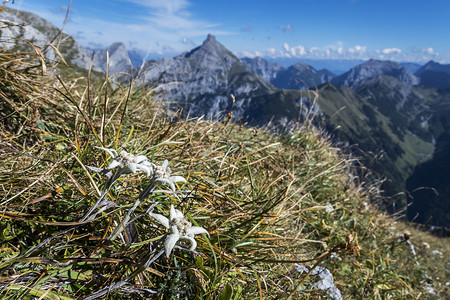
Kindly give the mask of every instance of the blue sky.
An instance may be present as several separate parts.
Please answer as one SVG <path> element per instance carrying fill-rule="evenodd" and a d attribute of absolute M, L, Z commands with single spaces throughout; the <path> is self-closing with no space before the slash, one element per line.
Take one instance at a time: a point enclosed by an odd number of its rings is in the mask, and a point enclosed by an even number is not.
<path fill-rule="evenodd" d="M 75 37 L 81 45 L 93 48 L 105 47 L 116 41 L 124 42 L 128 49 L 138 49 L 148 53 L 149 57 L 172 56 L 200 45 L 208 33 L 215 35 L 217 40 L 238 56 L 257 56 L 303 58 L 366 59 L 372 58 L 422 62 L 432 59 L 444 63 L 450 63 L 450 0 L 293 0 L 289 1 L 279 0 L 221 0 L 87 0 L 72 0 L 69 19 L 64 30 Z M 6 5 L 18 9 L 33 12 L 47 19 L 58 27 L 62 26 L 69 0 L 16 0 Z"/>

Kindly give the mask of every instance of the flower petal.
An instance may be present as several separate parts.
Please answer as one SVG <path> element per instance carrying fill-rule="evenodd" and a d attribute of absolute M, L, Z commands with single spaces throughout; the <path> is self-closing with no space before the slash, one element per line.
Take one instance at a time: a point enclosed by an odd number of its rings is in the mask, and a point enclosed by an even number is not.
<path fill-rule="evenodd" d="M 112 169 L 118 166 L 121 166 L 121 163 L 116 160 L 113 160 L 107 168 L 110 169 Z"/>
<path fill-rule="evenodd" d="M 143 171 L 147 174 L 147 177 L 151 176 L 152 172 L 151 168 L 145 165 L 141 164 L 137 164 L 136 166 L 138 170 L 139 169 Z"/>
<path fill-rule="evenodd" d="M 172 184 L 173 186 L 173 183 L 169 180 L 162 177 L 159 177 L 155 179 L 155 182 L 158 182 L 162 184 L 166 184 L 170 185 Z"/>
<path fill-rule="evenodd" d="M 116 158 L 118 155 L 115 149 L 107 148 L 99 147 L 95 146 L 95 148 L 106 151 L 112 158 Z"/>
<path fill-rule="evenodd" d="M 180 235 L 178 234 L 172 234 L 168 235 L 165 241 L 165 250 L 167 258 L 169 258 L 170 254 L 174 247 L 176 243 L 180 238 Z"/>
<path fill-rule="evenodd" d="M 149 215 L 151 216 L 161 223 L 164 227 L 168 228 L 170 227 L 169 223 L 169 219 L 164 216 L 160 214 L 151 213 L 150 211 Z"/>
<path fill-rule="evenodd" d="M 177 214 L 176 210 L 173 205 L 171 205 L 170 210 L 170 220 L 172 220 L 176 218 L 177 218 Z"/>
<path fill-rule="evenodd" d="M 112 172 L 107 169 L 94 167 L 90 166 L 85 166 L 89 169 L 95 172 L 104 174 L 106 176 L 109 178 L 111 178 L 113 174 L 112 173 Z"/>
<path fill-rule="evenodd" d="M 136 163 L 127 163 L 126 167 L 127 165 L 127 167 L 132 173 L 136 173 L 137 169 L 137 167 Z"/>
<path fill-rule="evenodd" d="M 178 218 L 184 218 L 184 216 L 182 212 L 180 210 L 176 209 L 175 210 L 175 217 Z"/>
<path fill-rule="evenodd" d="M 199 234 L 207 234 L 209 238 L 209 234 L 207 230 L 202 227 L 196 226 L 192 226 L 194 227 L 191 227 L 187 234 L 190 236 L 192 235 L 193 236 Z"/>
<path fill-rule="evenodd" d="M 172 191 L 176 191 L 176 189 L 175 184 L 171 181 L 169 179 L 169 184 Z"/>
<path fill-rule="evenodd" d="M 171 176 L 169 179 L 170 181 L 175 183 L 177 182 L 181 182 L 186 183 L 186 179 L 184 177 L 180 176 Z"/>
<path fill-rule="evenodd" d="M 162 168 L 165 172 L 167 168 L 169 163 L 168 160 L 164 160 L 163 165 L 162 163 Z"/>
<path fill-rule="evenodd" d="M 139 156 L 135 156 L 134 161 L 134 162 L 139 164 L 144 162 L 148 160 L 146 156 L 142 155 L 137 155 Z"/>
<path fill-rule="evenodd" d="M 197 246 L 197 242 L 196 241 L 193 237 L 187 236 L 182 236 L 179 238 L 188 240 L 192 243 L 191 244 L 190 250 L 192 251 L 195 250 L 196 246 Z"/>

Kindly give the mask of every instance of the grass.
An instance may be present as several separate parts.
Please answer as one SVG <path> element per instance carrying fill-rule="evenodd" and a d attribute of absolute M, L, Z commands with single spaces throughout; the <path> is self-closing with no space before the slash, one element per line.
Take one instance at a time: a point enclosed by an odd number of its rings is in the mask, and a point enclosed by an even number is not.
<path fill-rule="evenodd" d="M 91 299 L 96 296 L 117 299 L 134 298 L 177 299 L 274 299 L 280 298 L 327 299 L 330 295 L 317 287 L 318 276 L 297 272 L 295 264 L 329 269 L 344 299 L 436 299 L 447 294 L 448 270 L 443 262 L 448 255 L 448 244 L 422 233 L 413 233 L 408 241 L 401 236 L 408 225 L 396 223 L 380 212 L 371 204 L 380 200 L 377 181 L 364 171 L 355 171 L 355 160 L 343 154 L 329 142 L 325 134 L 307 123 L 294 125 L 275 135 L 268 131 L 229 122 L 213 122 L 201 119 L 181 119 L 165 112 L 162 96 L 142 87 L 80 77 L 58 76 L 42 72 L 44 63 L 35 52 L 23 53 L 1 51 L 0 56 L 0 97 L 1 101 L 0 156 L 1 211 L 0 216 L 0 295 L 5 299 Z M 151 162 L 160 165 L 167 159 L 174 174 L 184 176 L 188 183 L 176 185 L 182 193 L 155 192 L 138 206 L 133 216 L 145 214 L 126 228 L 137 232 L 136 238 L 126 233 L 114 241 L 108 239 L 115 227 L 119 226 L 149 180 L 141 173 L 122 176 L 105 198 L 119 205 L 84 223 L 78 222 L 98 198 L 107 180 L 85 166 L 106 167 L 112 159 L 94 146 L 107 147 L 147 156 Z M 149 265 L 144 264 L 163 248 L 166 229 L 145 212 L 155 202 L 159 203 L 154 212 L 167 216 L 170 205 L 174 205 L 195 225 L 205 227 L 211 237 L 197 235 L 197 254 L 176 248 L 169 258 L 162 256 Z M 431 250 L 441 250 L 443 258 L 439 266 Z M 415 244 L 421 256 L 414 257 L 408 242 Z M 422 245 L 422 240 L 430 244 L 430 250 Z M 432 287 L 437 295 L 428 292 Z"/>

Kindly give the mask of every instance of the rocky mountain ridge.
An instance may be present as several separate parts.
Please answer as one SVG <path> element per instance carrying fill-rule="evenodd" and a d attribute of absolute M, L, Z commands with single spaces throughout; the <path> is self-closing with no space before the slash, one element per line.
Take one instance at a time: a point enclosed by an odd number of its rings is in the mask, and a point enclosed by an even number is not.
<path fill-rule="evenodd" d="M 299 62 L 292 65 L 286 68 L 276 63 L 271 63 L 264 59 L 259 57 L 254 58 L 243 58 L 242 61 L 256 73 L 260 75 L 279 89 L 305 89 L 312 88 L 329 81 L 330 81 L 337 76 L 326 69 L 318 70 L 307 64 Z"/>
<path fill-rule="evenodd" d="M 435 144 L 446 145 L 445 133 L 450 126 L 444 117 L 449 110 L 449 96 L 435 87 L 429 88 L 423 84 L 423 78 L 413 75 L 409 70 L 395 62 L 370 60 L 333 79 L 330 73 L 318 71 L 306 64 L 296 64 L 288 68 L 266 62 L 262 59 L 242 61 L 218 42 L 214 36 L 209 35 L 201 46 L 172 58 L 166 58 L 146 63 L 142 70 L 134 70 L 137 82 L 165 91 L 165 102 L 169 108 L 175 111 L 183 109 L 183 114 L 218 119 L 229 116 L 235 121 L 264 126 L 268 123 L 286 126 L 290 120 L 299 120 L 307 114 L 314 117 L 316 124 L 320 124 L 334 137 L 335 141 L 348 145 L 359 154 L 364 153 L 364 163 L 387 178 L 391 189 L 403 190 L 407 179 L 413 174 L 414 168 L 434 156 L 438 157 L 434 149 L 446 148 Z M 18 12 L 11 16 L 12 22 L 30 24 L 34 26 L 19 26 L 15 33 L 8 27 L 2 30 L 2 39 L 9 34 L 19 38 L 30 38 L 42 47 L 60 31 L 34 15 Z M 90 64 L 92 52 L 79 46 L 71 36 L 62 35 L 60 51 L 68 62 L 85 68 Z M 116 43 L 107 49 L 110 56 L 110 74 L 120 71 L 129 72 L 128 58 L 124 44 Z M 97 52 L 94 58 L 94 69 L 101 72 L 106 70 L 106 50 Z M 310 88 L 317 86 L 318 98 L 310 90 L 302 90 L 303 86 L 289 84 L 308 80 Z M 420 76 L 428 72 L 445 73 L 431 64 L 434 68 L 416 73 Z M 266 79 L 273 81 L 284 76 L 276 87 Z M 18 47 L 4 43 L 2 47 Z"/>
<path fill-rule="evenodd" d="M 418 78 L 413 75 L 410 71 L 403 67 L 399 64 L 395 62 L 389 61 L 381 61 L 373 59 L 368 61 L 357 66 L 353 68 L 347 72 L 333 79 L 332 82 L 335 84 L 344 86 L 356 89 L 367 80 L 383 75 L 392 77 L 402 81 L 410 85 L 415 85 L 419 82 Z"/>
<path fill-rule="evenodd" d="M 7 8 L 2 13 L 2 18 L 9 21 L 9 25 L 0 29 L 0 46 L 8 50 L 21 49 L 30 47 L 30 44 L 26 41 L 30 41 L 43 52 L 49 61 L 58 61 L 59 57 L 53 48 L 57 48 L 67 63 L 77 66 L 83 69 L 89 69 L 92 61 L 92 70 L 99 72 L 106 72 L 106 53 L 109 52 L 109 73 L 112 74 L 119 72 L 130 72 L 131 67 L 130 60 L 124 43 L 114 43 L 106 49 L 96 51 L 84 48 L 71 36 L 64 33 L 60 34 L 60 29 L 44 19 L 35 14 Z M 52 44 L 52 48 L 49 44 Z"/>
<path fill-rule="evenodd" d="M 271 82 L 276 78 L 278 73 L 286 68 L 277 63 L 271 63 L 268 61 L 260 57 L 253 58 L 243 57 L 245 58 L 241 58 L 241 61 L 247 65 L 249 67 L 256 73 L 263 77 L 263 79 L 269 82 Z"/>
<path fill-rule="evenodd" d="M 450 90 L 450 64 L 441 64 L 431 61 L 426 64 L 417 70 L 415 74 L 419 79 L 422 86 L 429 88 L 436 88 L 441 91 Z"/>
<path fill-rule="evenodd" d="M 272 93 L 277 89 L 252 71 L 233 54 L 217 41 L 214 36 L 209 35 L 201 46 L 173 58 L 165 58 L 146 64 L 140 74 L 136 76 L 138 82 L 144 82 L 148 85 L 159 86 L 165 90 L 166 98 L 178 108 L 183 107 L 185 111 L 191 115 L 199 116 L 204 115 L 208 118 L 219 118 L 232 110 L 234 120 L 248 117 L 245 113 L 250 106 L 253 98 L 260 95 Z M 235 102 L 231 95 L 235 97 Z"/>

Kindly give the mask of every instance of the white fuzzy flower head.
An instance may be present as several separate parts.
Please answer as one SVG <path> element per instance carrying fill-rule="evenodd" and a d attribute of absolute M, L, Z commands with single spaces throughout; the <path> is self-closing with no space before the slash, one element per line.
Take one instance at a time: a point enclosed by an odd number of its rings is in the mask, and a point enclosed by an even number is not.
<path fill-rule="evenodd" d="M 165 160 L 162 166 L 155 166 L 153 175 L 155 182 L 158 182 L 162 184 L 168 184 L 172 190 L 172 191 L 176 191 L 175 184 L 173 184 L 177 182 L 181 182 L 185 183 L 186 181 L 184 177 L 180 176 L 169 176 L 171 175 L 171 171 L 168 165 L 169 164 L 167 160 Z"/>
<path fill-rule="evenodd" d="M 97 148 L 105 151 L 114 159 L 107 168 L 111 169 L 119 167 L 122 173 L 134 173 L 138 170 L 144 171 L 148 175 L 146 176 L 151 176 L 153 173 L 154 165 L 148 161 L 147 157 L 143 155 L 138 155 L 136 156 L 123 150 L 118 154 L 116 150 L 108 148 L 96 147 Z"/>
<path fill-rule="evenodd" d="M 194 237 L 197 234 L 207 234 L 209 238 L 209 233 L 203 228 L 198 226 L 194 226 L 186 219 L 184 217 L 182 212 L 176 209 L 171 205 L 170 211 L 170 215 L 169 219 L 164 216 L 159 214 L 149 213 L 149 214 L 161 223 L 164 227 L 168 228 L 170 232 L 165 241 L 165 252 L 168 259 L 178 240 L 185 239 L 191 242 L 190 250 L 192 251 L 196 249 L 197 243 Z"/>

